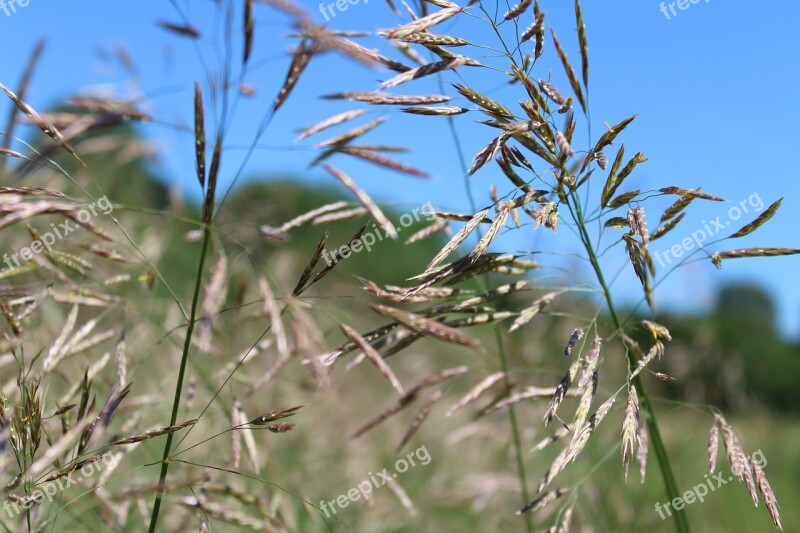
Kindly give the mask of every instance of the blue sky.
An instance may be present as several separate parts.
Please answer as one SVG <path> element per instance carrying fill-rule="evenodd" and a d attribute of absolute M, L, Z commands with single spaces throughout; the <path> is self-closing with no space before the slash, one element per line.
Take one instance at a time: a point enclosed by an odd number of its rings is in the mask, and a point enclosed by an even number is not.
<path fill-rule="evenodd" d="M 638 118 L 621 139 L 630 155 L 642 150 L 648 158 L 621 187 L 648 190 L 670 185 L 696 187 L 731 200 L 728 204 L 697 203 L 674 233 L 656 248 L 663 251 L 719 216 L 725 222 L 731 207 L 756 196 L 766 205 L 782 196 L 787 197 L 776 217 L 754 235 L 719 245 L 718 249 L 758 246 L 799 247 L 800 182 L 793 169 L 798 144 L 800 56 L 796 52 L 796 21 L 800 19 L 800 3 L 781 0 L 758 2 L 703 0 L 667 19 L 656 0 L 630 0 L 614 2 L 583 2 L 591 55 L 589 99 L 595 137 L 609 123 L 637 113 Z M 109 2 L 32 0 L 7 17 L 0 7 L 0 81 L 13 88 L 36 41 L 46 35 L 48 44 L 27 101 L 41 110 L 75 93 L 92 93 L 123 98 L 146 97 L 144 108 L 160 119 L 141 131 L 165 150 L 158 173 L 194 198 L 200 193 L 194 176 L 193 141 L 186 129 L 192 122 L 191 93 L 194 79 L 205 80 L 203 65 L 216 72 L 224 59 L 222 16 L 213 1 Z M 362 121 L 385 115 L 387 122 L 364 141 L 407 146 L 414 151 L 399 157 L 431 171 L 431 180 L 418 180 L 339 157 L 332 160 L 376 198 L 410 208 L 429 201 L 449 211 L 468 210 L 461 166 L 445 121 L 437 117 L 411 117 L 394 109 L 372 108 Z M 308 169 L 315 143 L 328 137 L 328 132 L 295 145 L 292 131 L 357 105 L 318 99 L 321 94 L 350 90 L 372 90 L 394 73 L 361 67 L 329 54 L 311 62 L 291 97 L 267 128 L 258 149 L 243 172 L 243 179 L 282 171 L 335 187 L 335 182 L 321 170 Z M 713 286 L 726 280 L 754 280 L 768 288 L 778 301 L 783 331 L 800 335 L 800 284 L 794 281 L 800 262 L 799 257 L 729 261 L 718 271 L 707 261 L 693 263 L 668 276 L 657 294 L 657 305 L 692 311 L 710 305 Z M 286 73 L 291 43 L 284 37 L 290 30 L 284 15 L 258 4 L 255 49 L 246 81 L 258 89 L 257 97 L 238 102 L 222 174 L 223 186 L 230 183 L 254 134 Z M 380 0 L 360 0 L 328 22 L 333 29 L 362 30 L 393 27 L 399 21 Z M 523 97 L 518 86 L 507 86 L 499 72 L 464 68 L 444 76 L 446 82 L 464 83 L 512 107 Z M 542 0 L 542 6 L 574 64 L 580 64 L 571 2 Z M 528 227 L 497 243 L 501 248 L 530 250 L 552 247 L 560 253 L 572 245 L 567 227 L 556 237 Z M 487 46 L 498 46 L 494 35 L 475 9 L 475 17 L 456 17 L 433 31 L 458 35 Z M 457 117 L 457 131 L 468 158 L 490 141 L 494 132 L 474 122 L 485 117 L 471 113 Z M 204 32 L 198 43 L 178 38 L 155 27 L 156 20 L 180 21 L 175 5 Z M 491 166 L 469 179 L 479 204 L 484 205 L 491 183 L 508 192 L 507 181 Z M 534 78 L 550 78 L 567 93 L 563 73 L 548 38 L 547 51 L 533 73 Z M 415 81 L 391 91 L 402 94 L 440 93 L 435 78 Z M 634 278 L 626 273 L 614 283 L 622 298 L 634 299 L 640 291 Z M 459 49 L 489 65 L 504 66 L 491 50 Z M 614 271 L 626 261 L 620 247 L 605 254 L 606 265 Z M 133 59 L 135 77 L 112 60 L 121 48 Z M 665 200 L 645 205 L 654 230 Z M 240 56 L 240 14 L 234 20 L 235 59 Z M 324 22 L 315 2 L 303 3 L 316 21 Z M 731 231 L 757 215 L 753 210 L 731 225 Z M 386 43 L 369 38 L 362 43 L 386 51 Z M 523 28 L 533 21 L 530 11 L 521 17 Z M 473 107 L 461 98 L 452 104 Z M 587 131 L 580 116 L 578 132 Z"/>

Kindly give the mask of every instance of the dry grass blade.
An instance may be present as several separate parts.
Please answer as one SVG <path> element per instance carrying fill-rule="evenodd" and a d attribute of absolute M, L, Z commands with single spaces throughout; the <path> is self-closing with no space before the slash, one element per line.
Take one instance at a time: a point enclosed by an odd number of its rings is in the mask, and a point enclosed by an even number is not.
<path fill-rule="evenodd" d="M 472 216 L 472 217 L 462 229 L 453 236 L 443 249 L 439 251 L 426 268 L 422 275 L 431 274 L 441 263 L 448 256 L 477 228 L 478 224 L 482 222 L 490 210 L 490 208 L 485 208 Z"/>
<path fill-rule="evenodd" d="M 293 55 L 291 63 L 283 84 L 272 106 L 273 112 L 277 111 L 286 100 L 291 93 L 299 78 L 308 64 L 313 54 L 310 47 L 306 41 L 303 41 L 298 47 Z"/>
<path fill-rule="evenodd" d="M 737 238 L 742 237 L 751 233 L 760 227 L 774 216 L 782 202 L 783 198 L 780 198 L 768 207 L 768 209 L 763 212 L 752 222 L 746 225 L 729 237 L 731 238 Z"/>
<path fill-rule="evenodd" d="M 458 344 L 469 347 L 478 351 L 482 350 L 480 343 L 476 340 L 464 335 L 454 328 L 445 325 L 438 321 L 430 319 L 414 313 L 406 312 L 390 307 L 378 304 L 371 306 L 375 311 L 382 315 L 395 320 L 399 322 L 411 330 L 421 334 L 430 336 L 445 342 Z"/>
<path fill-rule="evenodd" d="M 231 412 L 231 425 L 232 429 L 231 434 L 232 441 L 231 446 L 232 461 L 235 469 L 240 468 L 241 454 L 241 434 L 238 430 L 239 427 L 247 421 L 240 418 L 241 412 L 241 405 L 238 399 L 234 399 L 234 400 Z"/>
<path fill-rule="evenodd" d="M 398 453 L 410 440 L 416 433 L 429 415 L 434 405 L 441 399 L 443 394 L 441 390 L 438 390 L 431 394 L 419 410 L 412 421 L 407 431 L 402 438 L 396 449 Z"/>
<path fill-rule="evenodd" d="M 376 367 L 382 375 L 401 396 L 405 395 L 405 391 L 402 385 L 389 366 L 377 351 L 358 334 L 355 330 L 344 324 L 340 324 L 340 328 L 348 339 L 356 344 L 359 348 Z"/>
<path fill-rule="evenodd" d="M 481 396 L 505 376 L 505 372 L 497 372 L 490 375 L 476 385 L 464 396 L 457 402 L 450 409 L 446 414 L 448 417 L 477 399 Z"/>
<path fill-rule="evenodd" d="M 197 176 L 202 189 L 205 185 L 205 156 L 206 146 L 204 120 L 204 111 L 202 93 L 199 83 L 195 81 L 194 92 L 195 144 L 196 166 Z"/>
<path fill-rule="evenodd" d="M 397 238 L 398 234 L 394 226 L 388 219 L 374 201 L 348 176 L 341 171 L 329 165 L 325 164 L 323 167 L 351 191 L 390 237 Z"/>
<path fill-rule="evenodd" d="M 585 114 L 587 110 L 586 103 L 580 83 L 569 61 L 567 56 L 560 43 L 553 29 L 551 27 L 551 34 L 553 42 L 573 91 Z"/>
<path fill-rule="evenodd" d="M 300 135 L 295 140 L 296 143 L 314 134 L 331 127 L 356 118 L 366 113 L 366 110 L 362 109 L 354 109 L 334 115 L 322 121 L 308 127 L 300 131 Z"/>
<path fill-rule="evenodd" d="M 714 253 L 711 258 L 713 263 L 717 268 L 721 268 L 722 260 L 727 259 L 750 257 L 766 257 L 790 255 L 800 254 L 800 249 L 786 248 L 747 248 L 745 249 L 740 249 Z"/>

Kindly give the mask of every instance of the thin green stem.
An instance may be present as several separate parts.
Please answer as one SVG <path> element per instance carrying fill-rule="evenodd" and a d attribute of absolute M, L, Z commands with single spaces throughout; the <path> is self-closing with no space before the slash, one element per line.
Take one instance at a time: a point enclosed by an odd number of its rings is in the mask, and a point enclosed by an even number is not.
<path fill-rule="evenodd" d="M 652 404 L 639 374 L 633 378 L 632 383 L 637 389 L 640 404 L 646 414 L 646 421 L 652 446 L 658 462 L 669 500 L 678 499 L 680 495 L 663 441 Z M 579 203 L 573 192 L 572 197 L 575 201 L 569 205 L 571 210 L 574 208 L 573 214 L 577 225 L 581 234 L 581 238 L 605 298 L 608 310 L 617 333 L 622 331 L 622 325 L 618 317 L 611 295 L 588 234 Z M 684 511 L 676 509 L 674 515 L 676 530 L 681 533 L 689 533 L 690 528 Z M 636 362 L 630 354 L 626 352 L 630 372 L 636 368 Z"/>
<path fill-rule="evenodd" d="M 207 224 L 204 229 L 204 237 L 199 262 L 190 314 L 175 391 L 170 422 L 170 427 L 176 424 L 179 410 L 183 384 L 193 332 L 196 322 L 196 316 L 202 282 L 205 260 L 210 239 L 210 228 Z M 149 526 L 149 532 L 154 533 L 157 524 L 169 466 L 169 459 L 174 433 L 170 433 L 167 437 L 162 458 L 160 473 L 156 496 Z"/>

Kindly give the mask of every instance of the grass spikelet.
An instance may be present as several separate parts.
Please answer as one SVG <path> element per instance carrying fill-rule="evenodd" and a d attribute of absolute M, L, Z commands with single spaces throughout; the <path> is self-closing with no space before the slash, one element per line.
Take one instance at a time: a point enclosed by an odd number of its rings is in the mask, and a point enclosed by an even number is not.
<path fill-rule="evenodd" d="M 714 253 L 711 258 L 713 263 L 717 268 L 721 268 L 721 260 L 728 259 L 750 257 L 766 257 L 790 255 L 800 254 L 800 249 L 784 248 L 748 248 Z"/>
<path fill-rule="evenodd" d="M 628 468 L 632 456 L 636 449 L 636 437 L 638 432 L 639 422 L 639 401 L 635 386 L 631 386 L 629 390 L 629 394 L 624 417 L 622 431 L 622 459 L 625 470 L 625 477 L 627 480 Z"/>
<path fill-rule="evenodd" d="M 233 467 L 239 470 L 241 459 L 241 434 L 238 428 L 247 421 L 240 418 L 241 410 L 241 405 L 238 399 L 235 399 L 231 411 L 231 425 L 232 429 L 231 434 L 232 441 L 231 448 Z"/>
<path fill-rule="evenodd" d="M 431 176 L 426 172 L 410 165 L 390 158 L 373 151 L 351 147 L 344 147 L 339 150 L 343 153 L 363 159 L 379 166 L 391 169 L 402 173 L 421 178 L 427 178 Z"/>
<path fill-rule="evenodd" d="M 532 0 L 522 0 L 521 2 L 514 6 L 504 14 L 504 22 L 518 17 L 532 4 Z"/>
<path fill-rule="evenodd" d="M 341 171 L 325 163 L 324 168 L 350 190 L 370 213 L 372 216 L 391 238 L 397 238 L 398 234 L 394 226 L 388 219 L 374 201 L 348 176 Z"/>
<path fill-rule="evenodd" d="M 577 341 L 581 339 L 583 335 L 583 328 L 575 328 L 571 334 L 566 347 L 564 351 L 564 358 L 569 357 Z"/>
<path fill-rule="evenodd" d="M 565 156 L 574 157 L 575 153 L 570 144 L 562 132 L 557 132 L 555 139 L 561 153 L 567 155 Z"/>
<path fill-rule="evenodd" d="M 116 357 L 118 376 L 117 386 L 123 390 L 127 383 L 127 362 L 126 351 L 125 332 L 123 329 L 116 347 Z"/>
<path fill-rule="evenodd" d="M 646 468 L 649 445 L 649 432 L 646 425 L 640 425 L 637 437 L 637 460 L 639 467 L 639 471 L 641 483 L 644 483 L 646 474 Z"/>
<path fill-rule="evenodd" d="M 214 318 L 224 302 L 227 292 L 227 259 L 224 254 L 220 254 L 212 271 L 211 277 L 207 286 L 205 296 L 201 305 L 201 326 L 198 337 L 198 343 L 202 351 L 206 352 L 210 352 L 210 343 Z"/>
<path fill-rule="evenodd" d="M 8 96 L 21 112 L 31 119 L 34 124 L 61 147 L 73 156 L 77 157 L 77 155 L 72 147 L 68 144 L 60 131 L 52 124 L 44 118 L 28 104 L 24 102 L 12 91 L 0 83 L 0 89 Z"/>
<path fill-rule="evenodd" d="M 476 385 L 447 411 L 446 416 L 450 416 L 470 403 L 476 400 L 491 388 L 495 384 L 505 376 L 505 372 L 497 372 L 490 375 Z"/>
<path fill-rule="evenodd" d="M 297 142 L 326 129 L 358 117 L 366 113 L 366 110 L 362 109 L 355 109 L 336 114 L 313 125 L 307 127 L 298 132 L 301 134 L 294 140 Z"/>
<path fill-rule="evenodd" d="M 253 13 L 253 0 L 245 0 L 243 25 L 244 33 L 243 61 L 243 65 L 247 64 L 251 54 L 254 40 L 254 35 L 255 21 Z"/>
<path fill-rule="evenodd" d="M 709 433 L 708 444 L 708 463 L 710 472 L 713 474 L 716 468 L 719 445 L 719 427 L 716 420 L 713 424 Z"/>
<path fill-rule="evenodd" d="M 453 47 L 469 45 L 469 41 L 461 38 L 442 34 L 420 33 L 415 33 L 402 38 L 402 41 L 409 43 L 425 45 L 446 46 L 455 46 Z"/>
<path fill-rule="evenodd" d="M 379 34 L 388 39 L 400 39 L 416 33 L 420 33 L 454 16 L 463 10 L 460 6 L 446 8 L 393 29 L 381 30 Z"/>
<path fill-rule="evenodd" d="M 517 516 L 527 512 L 535 512 L 556 500 L 570 491 L 566 488 L 559 488 L 557 489 L 548 491 L 541 495 L 518 511 L 516 512 Z"/>
<path fill-rule="evenodd" d="M 757 493 L 751 465 L 740 442 L 733 429 L 724 418 L 717 414 L 717 422 L 722 429 L 723 437 L 729 463 L 730 463 L 732 472 L 739 480 L 745 484 L 755 505 L 758 506 L 758 497 Z"/>
<path fill-rule="evenodd" d="M 752 222 L 746 225 L 729 237 L 731 238 L 737 238 L 745 236 L 751 233 L 760 227 L 774 216 L 782 202 L 783 198 L 780 198 L 768 207 L 768 209 L 763 212 Z"/>
<path fill-rule="evenodd" d="M 367 103 L 375 105 L 419 105 L 443 103 L 451 100 L 450 96 L 438 95 L 424 95 L 420 96 L 398 95 L 370 92 L 346 92 L 342 93 L 337 93 L 324 96 L 325 99 L 343 99 Z"/>
<path fill-rule="evenodd" d="M 567 372 L 558 385 L 548 405 L 544 418 L 544 422 L 545 426 L 549 425 L 557 415 L 557 411 L 560 404 L 566 396 L 572 383 L 576 376 L 582 364 L 581 360 L 575 360 L 570 366 Z"/>
<path fill-rule="evenodd" d="M 196 169 L 198 180 L 202 189 L 205 185 L 205 155 L 206 148 L 203 101 L 201 89 L 199 83 L 195 81 L 194 90 L 194 116 L 195 122 L 194 126 L 195 140 Z"/>
<path fill-rule="evenodd" d="M 671 230 L 685 217 L 686 213 L 682 213 L 679 215 L 669 220 L 650 234 L 650 241 L 660 238 Z"/>
<path fill-rule="evenodd" d="M 313 219 L 311 223 L 313 225 L 320 225 L 355 218 L 357 218 L 369 213 L 368 209 L 361 207 L 353 208 L 321 215 Z"/>
<path fill-rule="evenodd" d="M 467 366 L 460 366 L 447 369 L 428 377 L 408 390 L 404 396 L 397 400 L 395 404 L 384 410 L 378 415 L 364 424 L 350 436 L 351 440 L 357 438 L 406 407 L 414 401 L 422 390 L 462 374 L 468 371 Z"/>
<path fill-rule="evenodd" d="M 587 112 L 586 103 L 580 83 L 569 61 L 565 51 L 563 49 L 553 29 L 551 27 L 551 34 L 556 51 L 560 58 L 571 87 L 585 114 Z"/>
<path fill-rule="evenodd" d="M 499 210 L 493 222 L 489 228 L 479 241 L 475 248 L 469 253 L 469 260 L 473 263 L 485 252 L 489 245 L 499 233 L 504 226 L 509 215 L 510 209 L 507 205 L 503 205 Z"/>
<path fill-rule="evenodd" d="M 313 54 L 310 47 L 306 41 L 303 41 L 294 52 L 290 66 L 285 78 L 282 86 L 272 105 L 272 111 L 276 112 L 288 98 L 300 77 L 307 66 Z"/>
<path fill-rule="evenodd" d="M 379 304 L 371 306 L 375 311 L 384 316 L 396 320 L 413 331 L 421 334 L 430 336 L 445 342 L 459 344 L 479 351 L 482 350 L 480 343 L 476 340 L 464 335 L 457 330 L 447 326 L 435 320 L 429 319 L 417 314 L 406 312 Z"/>
<path fill-rule="evenodd" d="M 662 223 L 673 218 L 684 210 L 696 197 L 689 192 L 684 194 L 675 202 L 664 211 L 660 220 Z"/>
<path fill-rule="evenodd" d="M 555 86 L 544 80 L 539 80 L 539 86 L 542 92 L 548 96 L 552 101 L 561 106 L 565 104 L 567 100 Z"/>
<path fill-rule="evenodd" d="M 490 208 L 485 208 L 472 216 L 465 226 L 454 235 L 441 251 L 440 250 L 428 265 L 423 273 L 425 275 L 432 273 L 440 264 L 448 256 L 465 240 L 484 219 Z"/>
<path fill-rule="evenodd" d="M 454 88 L 463 96 L 473 103 L 487 111 L 492 115 L 502 119 L 513 119 L 513 114 L 507 108 L 476 91 L 466 86 L 459 84 L 453 84 Z"/>
<path fill-rule="evenodd" d="M 383 90 L 394 87 L 409 81 L 418 79 L 438 73 L 446 70 L 455 69 L 461 66 L 481 66 L 481 64 L 475 60 L 460 55 L 453 58 L 427 64 L 421 66 L 401 73 L 381 84 L 378 90 Z"/>
<path fill-rule="evenodd" d="M 581 56 L 582 73 L 582 77 L 584 85 L 588 90 L 589 66 L 588 45 L 588 41 L 586 33 L 586 29 L 579 0 L 575 0 L 574 4 L 575 8 L 576 23 L 577 27 L 579 44 Z"/>
<path fill-rule="evenodd" d="M 198 29 L 192 25 L 188 24 L 182 25 L 173 23 L 166 21 L 158 21 L 156 25 L 167 31 L 176 35 L 193 39 L 197 39 L 200 37 L 200 33 Z"/>
<path fill-rule="evenodd" d="M 59 335 L 51 346 L 47 356 L 44 360 L 43 365 L 43 371 L 47 372 L 53 369 L 65 354 L 64 349 L 73 330 L 77 319 L 79 305 L 75 304 L 71 309 L 63 326 Z"/>
<path fill-rule="evenodd" d="M 348 339 L 356 344 L 358 347 L 375 366 L 383 376 L 401 396 L 405 395 L 404 388 L 389 366 L 375 349 L 368 343 L 352 328 L 344 324 L 340 324 L 340 328 Z"/>
<path fill-rule="evenodd" d="M 783 529 L 780 517 L 779 506 L 773 490 L 770 485 L 762 468 L 759 464 L 751 459 L 750 462 L 757 486 L 764 499 L 765 505 L 776 527 L 781 530 Z"/>
<path fill-rule="evenodd" d="M 427 239 L 444 230 L 450 225 L 446 220 L 438 220 L 433 223 L 421 229 L 410 236 L 405 242 L 405 244 L 412 244 L 419 241 Z"/>
<path fill-rule="evenodd" d="M 316 145 L 315 148 L 320 148 L 333 147 L 345 144 L 352 140 L 361 136 L 381 125 L 386 120 L 382 116 L 365 124 L 322 142 Z"/>
<path fill-rule="evenodd" d="M 707 200 L 721 202 L 725 201 L 723 198 L 705 193 L 700 192 L 700 188 L 692 189 L 691 190 L 673 186 L 662 188 L 658 190 L 665 194 L 669 194 L 688 195 L 694 198 Z"/>
<path fill-rule="evenodd" d="M 400 484 L 400 483 L 393 479 L 386 484 L 410 516 L 415 517 L 418 515 L 412 501 Z"/>
<path fill-rule="evenodd" d="M 248 424 L 258 426 L 266 425 L 272 422 L 293 416 L 305 406 L 300 405 L 288 408 L 285 408 L 269 412 L 250 421 Z"/>
<path fill-rule="evenodd" d="M 562 293 L 559 291 L 555 291 L 546 294 L 536 300 L 528 307 L 522 310 L 509 329 L 509 333 L 511 333 L 527 323 L 557 296 Z"/>
<path fill-rule="evenodd" d="M 540 451 L 548 446 L 553 443 L 561 439 L 569 434 L 570 430 L 566 427 L 559 427 L 554 433 L 538 442 L 529 452 L 534 453 Z"/>
<path fill-rule="evenodd" d="M 541 10 L 538 3 L 538 0 L 534 0 L 534 8 L 535 24 L 531 29 L 536 38 L 535 43 L 535 58 L 539 58 L 543 54 L 545 38 L 544 31 L 545 14 Z"/>
<path fill-rule="evenodd" d="M 450 116 L 462 114 L 468 112 L 468 109 L 455 106 L 439 106 L 435 107 L 427 106 L 421 106 L 417 107 L 409 107 L 401 109 L 403 112 L 417 115 L 438 116 Z"/>
<path fill-rule="evenodd" d="M 408 429 L 402 438 L 396 449 L 398 454 L 417 432 L 429 415 L 434 405 L 441 400 L 443 393 L 441 390 L 437 390 L 431 394 L 420 408 L 413 419 Z"/>

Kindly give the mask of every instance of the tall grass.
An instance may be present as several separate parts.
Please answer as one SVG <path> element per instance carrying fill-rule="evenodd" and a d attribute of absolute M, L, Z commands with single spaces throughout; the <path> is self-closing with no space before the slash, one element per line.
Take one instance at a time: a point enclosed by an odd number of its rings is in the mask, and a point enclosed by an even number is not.
<path fill-rule="evenodd" d="M 133 122 L 146 124 L 155 118 L 130 102 L 75 97 L 68 110 L 43 114 L 26 103 L 27 88 L 42 48 L 35 49 L 19 89 L 1 88 L 13 106 L 0 154 L 6 178 L 28 178 L 0 190 L 0 230 L 19 230 L 7 241 L 14 250 L 38 242 L 39 251 L 0 271 L 3 365 L 0 466 L 11 475 L 4 494 L 15 510 L 0 519 L 6 528 L 66 530 L 103 524 L 113 530 L 148 527 L 151 532 L 185 526 L 185 509 L 206 529 L 212 523 L 255 530 L 305 530 L 336 525 L 309 496 L 285 487 L 306 464 L 282 464 L 267 470 L 267 457 L 276 438 L 314 439 L 316 409 L 334 408 L 336 380 L 366 359 L 382 397 L 352 400 L 357 416 L 345 413 L 347 428 L 325 426 L 323 438 L 359 441 L 386 428 L 415 402 L 420 404 L 396 446 L 398 454 L 425 428 L 442 440 L 455 437 L 432 422 L 445 398 L 455 400 L 445 418 L 488 399 L 469 424 L 509 445 L 518 494 L 492 509 L 504 517 L 519 514 L 529 533 L 547 520 L 551 531 L 569 531 L 575 515 L 585 521 L 578 495 L 585 480 L 556 487 L 574 461 L 588 477 L 601 465 L 579 461 L 599 433 L 614 434 L 614 443 L 603 442 L 609 457 L 619 446 L 624 480 L 634 462 L 643 481 L 650 447 L 655 455 L 667 501 L 681 497 L 647 381 L 671 378 L 659 369 L 672 337 L 666 325 L 619 314 L 604 256 L 615 254 L 642 292 L 642 304 L 652 308 L 660 278 L 650 252 L 651 244 L 678 227 L 689 204 L 723 200 L 694 188 L 668 184 L 656 190 L 618 190 L 634 182 L 637 167 L 648 161 L 643 152 L 627 155 L 623 143 L 636 116 L 614 118 L 595 136 L 590 123 L 589 42 L 579 1 L 574 3 L 579 63 L 575 65 L 536 0 L 524 0 L 500 15 L 500 6 L 474 2 L 463 7 L 448 0 L 418 2 L 408 22 L 372 33 L 384 47 L 380 51 L 357 44 L 360 34 L 336 32 L 314 22 L 300 6 L 279 0 L 219 4 L 223 40 L 221 69 L 200 72 L 191 103 L 195 124 L 177 128 L 193 136 L 195 165 L 203 202 L 199 210 L 116 204 L 114 213 L 86 221 L 78 213 L 103 193 L 90 154 L 110 154 L 131 143 L 106 131 Z M 371 144 L 362 140 L 385 121 L 366 118 L 367 109 L 387 107 L 422 121 L 446 120 L 464 173 L 469 212 L 443 212 L 407 241 L 439 243 L 424 267 L 401 286 L 357 280 L 370 299 L 329 298 L 322 287 L 353 288 L 337 270 L 358 260 L 357 248 L 374 232 L 400 239 L 389 210 L 339 167 L 357 159 L 417 180 L 428 175 L 422 164 L 402 160 L 403 147 Z M 255 239 L 269 243 L 267 263 L 222 220 L 248 162 L 312 61 L 325 61 L 326 54 L 338 54 L 361 66 L 378 67 L 385 80 L 373 90 L 333 85 L 325 98 L 358 105 L 302 129 L 298 141 L 343 129 L 315 145 L 310 163 L 331 173 L 351 196 L 266 225 L 240 224 Z M 225 148 L 242 99 L 253 96 L 247 73 L 258 42 L 257 9 L 282 11 L 291 21 L 296 45 L 279 90 L 271 101 L 239 167 L 222 171 Z M 709 469 L 714 472 L 721 434 L 727 457 L 756 505 L 761 497 L 776 526 L 782 528 L 776 497 L 762 468 L 751 461 L 729 421 L 710 406 Z M 562 376 L 543 388 L 529 381 L 531 361 L 516 356 L 506 346 L 530 334 L 547 315 L 565 323 Z M 539 263 L 546 251 L 497 252 L 516 232 L 565 234 L 594 277 L 589 286 L 572 274 L 534 277 L 537 270 L 560 266 Z M 697 250 L 678 265 L 701 257 L 719 268 L 727 259 L 796 254 L 800 249 L 746 248 L 713 253 Z M 475 116 L 491 140 L 467 162 L 459 132 Z M 80 227 L 82 241 L 47 247 L 40 232 L 66 219 Z M 204 33 L 174 3 L 179 21 L 159 23 L 177 39 L 201 40 Z M 482 85 L 511 84 L 517 103 L 499 101 L 464 79 L 476 73 Z M 676 199 L 650 233 L 644 206 L 658 196 Z M 480 202 L 469 177 L 492 169 L 502 178 Z M 458 359 L 431 362 L 407 349 L 430 343 L 443 346 Z M 723 240 L 748 236 L 777 213 L 781 200 Z M 173 247 L 194 268 L 191 280 L 169 271 Z M 317 243 L 300 257 L 288 245 L 301 230 L 312 233 Z M 467 18 L 486 31 L 473 37 L 443 34 Z M 530 443 L 538 457 L 557 447 L 536 486 Z M 27 144 L 13 134 L 21 118 L 42 134 Z M 82 471 L 82 492 L 51 484 Z M 507 410 L 508 431 L 484 424 L 492 413 Z M 140 220 L 167 216 L 171 226 L 141 231 Z M 389 484 L 401 505 L 416 512 L 400 481 Z M 551 434 L 537 445 L 525 429 L 540 424 Z M 690 531 L 685 511 L 673 509 L 676 530 Z M 87 471 L 110 452 L 115 460 L 101 471 Z M 458 398 L 446 393 L 452 384 L 469 387 Z M 166 386 L 174 392 L 167 406 L 160 403 Z M 436 86 L 439 94 L 428 94 L 419 86 Z M 337 394 L 358 396 L 357 386 Z M 553 517 L 541 510 L 559 506 Z M 550 79 L 550 67 L 564 74 Z M 228 187 L 218 191 L 224 173 Z M 565 406 L 575 398 L 573 415 Z"/>

